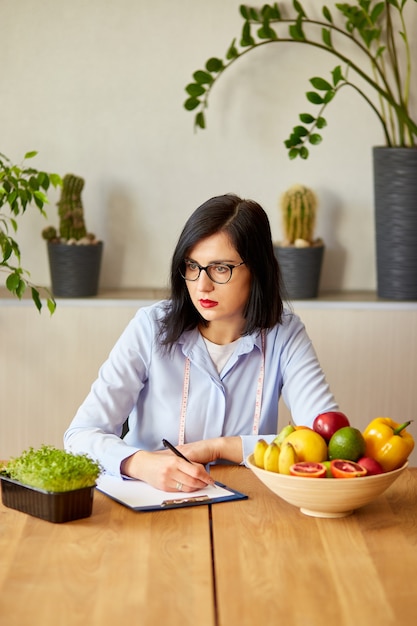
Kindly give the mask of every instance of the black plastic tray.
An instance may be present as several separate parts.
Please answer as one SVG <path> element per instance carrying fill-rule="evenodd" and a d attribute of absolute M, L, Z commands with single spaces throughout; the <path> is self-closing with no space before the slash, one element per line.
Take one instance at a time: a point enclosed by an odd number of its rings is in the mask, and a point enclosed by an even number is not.
<path fill-rule="evenodd" d="M 2 496 L 2 502 L 6 506 L 50 522 L 61 523 L 91 516 L 93 503 L 94 491 L 95 486 L 83 488 L 71 491 L 54 493 L 27 486 L 4 476 L 0 476 Z"/>

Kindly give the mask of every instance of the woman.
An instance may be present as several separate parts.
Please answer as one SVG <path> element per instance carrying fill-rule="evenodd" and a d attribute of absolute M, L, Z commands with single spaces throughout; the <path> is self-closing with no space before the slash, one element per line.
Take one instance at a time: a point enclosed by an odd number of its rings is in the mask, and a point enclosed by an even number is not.
<path fill-rule="evenodd" d="M 253 450 L 257 437 L 273 438 L 277 430 L 278 403 L 281 392 L 296 424 L 311 425 L 317 414 L 338 408 L 328 386 L 305 328 L 297 316 L 283 308 L 279 271 L 274 254 L 268 217 L 259 204 L 229 194 L 212 198 L 199 207 L 188 220 L 179 238 L 171 263 L 171 296 L 168 300 L 140 309 L 123 333 L 100 370 L 98 378 L 65 434 L 65 447 L 74 452 L 84 452 L 99 460 L 107 472 L 140 479 L 162 490 L 191 492 L 213 482 L 204 465 L 221 460 L 241 464 Z M 172 441 L 191 463 L 163 449 L 162 438 Z M 120 435 L 127 417 L 129 429 L 123 440 Z"/>

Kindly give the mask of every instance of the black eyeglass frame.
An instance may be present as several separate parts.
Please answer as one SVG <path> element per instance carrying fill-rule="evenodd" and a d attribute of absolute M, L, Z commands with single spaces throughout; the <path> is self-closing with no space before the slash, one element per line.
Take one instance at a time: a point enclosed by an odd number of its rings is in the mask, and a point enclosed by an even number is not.
<path fill-rule="evenodd" d="M 212 263 L 205 266 L 199 265 L 196 261 L 185 260 L 183 264 L 191 263 L 197 266 L 199 270 L 198 275 L 194 278 L 187 278 L 181 269 L 179 270 L 181 275 L 186 281 L 190 282 L 194 282 L 198 280 L 201 274 L 201 271 L 204 270 L 211 281 L 217 284 L 227 284 L 231 280 L 233 273 L 233 269 L 241 266 L 245 264 L 244 260 L 241 263 L 234 265 L 226 263 Z M 212 278 L 210 274 L 210 267 L 220 266 L 227 267 L 230 271 L 230 275 L 228 279 L 224 282 L 220 282 Z"/>

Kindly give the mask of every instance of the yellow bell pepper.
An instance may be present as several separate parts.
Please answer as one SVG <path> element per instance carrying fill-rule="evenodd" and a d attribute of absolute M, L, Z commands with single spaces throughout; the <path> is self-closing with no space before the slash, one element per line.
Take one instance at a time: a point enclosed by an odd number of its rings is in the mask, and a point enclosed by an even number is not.
<path fill-rule="evenodd" d="M 378 461 L 385 471 L 391 471 L 402 466 L 414 448 L 414 439 L 405 429 L 412 422 L 410 421 L 400 424 L 387 417 L 378 417 L 369 423 L 363 433 L 366 444 L 366 456 L 370 457 Z"/>

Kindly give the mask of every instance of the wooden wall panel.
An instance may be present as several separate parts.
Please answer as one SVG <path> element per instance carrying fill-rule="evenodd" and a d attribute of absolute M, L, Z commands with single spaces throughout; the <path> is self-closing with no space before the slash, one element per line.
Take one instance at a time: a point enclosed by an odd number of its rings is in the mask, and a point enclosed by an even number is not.
<path fill-rule="evenodd" d="M 0 303 L 1 348 L 0 353 L 0 458 L 6 459 L 19 453 L 25 448 L 46 443 L 61 446 L 63 433 L 85 396 L 115 341 L 143 301 L 84 300 L 60 302 L 56 313 L 52 317 L 45 311 L 39 316 L 31 303 Z M 295 311 L 301 316 L 311 337 L 328 380 L 341 408 L 349 417 L 353 425 L 362 428 L 375 416 L 386 415 L 399 421 L 415 419 L 411 431 L 417 439 L 417 305 L 408 307 L 359 307 L 347 304 L 334 308 L 324 301 L 294 305 Z M 288 409 L 281 403 L 279 428 L 289 420 Z M 412 464 L 417 466 L 417 449 L 412 456 Z"/>

